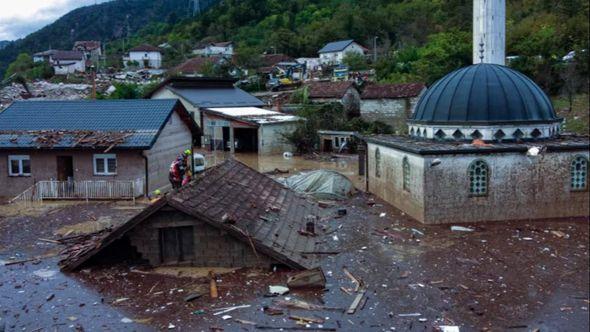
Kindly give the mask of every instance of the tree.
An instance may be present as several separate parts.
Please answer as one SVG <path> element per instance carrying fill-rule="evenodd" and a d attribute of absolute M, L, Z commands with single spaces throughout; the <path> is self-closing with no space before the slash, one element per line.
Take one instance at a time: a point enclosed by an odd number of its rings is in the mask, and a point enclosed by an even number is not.
<path fill-rule="evenodd" d="M 24 75 L 27 70 L 31 69 L 34 65 L 33 59 L 26 53 L 22 53 L 18 55 L 15 61 L 10 64 L 6 72 L 5 77 L 6 79 L 14 74 L 22 74 Z"/>
<path fill-rule="evenodd" d="M 366 57 L 362 54 L 355 52 L 347 52 L 344 56 L 342 61 L 344 65 L 346 65 L 349 69 L 353 71 L 364 70 L 368 68 L 368 65 Z"/>
<path fill-rule="evenodd" d="M 416 73 L 430 84 L 452 71 L 471 64 L 472 59 L 471 55 L 472 47 L 471 34 L 467 32 L 454 30 L 456 31 L 439 33 L 429 36 L 427 44 L 418 51 L 420 59 L 415 63 Z"/>

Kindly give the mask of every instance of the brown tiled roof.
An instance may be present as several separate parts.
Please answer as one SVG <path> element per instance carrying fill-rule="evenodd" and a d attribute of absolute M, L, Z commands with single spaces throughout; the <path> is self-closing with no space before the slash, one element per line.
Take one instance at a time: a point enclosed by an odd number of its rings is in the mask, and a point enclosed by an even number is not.
<path fill-rule="evenodd" d="M 201 73 L 205 64 L 210 63 L 215 65 L 219 63 L 222 58 L 217 56 L 212 56 L 210 57 L 198 57 L 192 58 L 175 67 L 173 71 L 180 73 Z"/>
<path fill-rule="evenodd" d="M 80 60 L 84 59 L 84 55 L 82 52 L 78 51 L 68 51 L 56 50 L 58 51 L 54 51 L 51 55 L 51 59 L 60 61 L 64 60 Z"/>
<path fill-rule="evenodd" d="M 335 98 L 340 99 L 345 95 L 349 88 L 353 87 L 354 82 L 350 81 L 330 82 L 332 81 L 323 81 L 319 82 L 312 82 L 308 84 L 308 92 L 309 98 Z"/>
<path fill-rule="evenodd" d="M 217 47 L 226 47 L 234 43 L 231 41 L 227 41 L 225 42 L 215 42 L 210 44 Z"/>
<path fill-rule="evenodd" d="M 163 207 L 169 206 L 227 232 L 231 236 L 254 247 L 257 251 L 295 269 L 309 269 L 317 266 L 317 261 L 314 257 L 303 253 L 316 251 L 318 237 L 303 236 L 297 231 L 305 229 L 306 217 L 310 215 L 321 217 L 321 211 L 317 204 L 310 203 L 301 195 L 236 160 L 231 159 L 219 165 L 210 168 L 188 185 L 175 192 L 168 194 L 110 233 L 88 249 L 82 255 L 62 260 L 59 265 L 65 270 L 75 269 L 107 246 Z"/>
<path fill-rule="evenodd" d="M 408 83 L 406 84 L 371 84 L 366 87 L 361 95 L 361 99 L 391 99 L 404 98 L 415 97 L 419 95 L 426 86 L 422 83 Z"/>
<path fill-rule="evenodd" d="M 100 41 L 76 41 L 73 48 L 75 50 L 84 50 L 89 51 L 100 48 Z"/>
<path fill-rule="evenodd" d="M 132 48 L 128 51 L 133 52 L 161 52 L 161 49 L 157 47 L 147 44 L 143 44 Z"/>

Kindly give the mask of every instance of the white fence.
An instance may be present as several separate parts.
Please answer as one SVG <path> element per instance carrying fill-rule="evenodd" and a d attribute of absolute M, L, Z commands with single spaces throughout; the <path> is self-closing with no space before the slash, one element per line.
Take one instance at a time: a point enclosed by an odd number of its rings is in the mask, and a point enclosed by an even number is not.
<path fill-rule="evenodd" d="M 136 198 L 144 195 L 144 183 L 143 179 L 137 179 L 132 181 L 94 181 L 90 180 L 86 181 L 39 181 L 22 193 L 10 201 L 13 202 L 39 202 L 45 200 L 98 200 L 125 199 L 134 200 Z"/>

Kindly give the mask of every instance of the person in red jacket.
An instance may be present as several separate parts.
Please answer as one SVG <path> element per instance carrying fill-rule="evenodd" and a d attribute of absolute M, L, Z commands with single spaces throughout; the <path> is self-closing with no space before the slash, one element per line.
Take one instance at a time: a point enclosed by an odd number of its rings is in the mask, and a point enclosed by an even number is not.
<path fill-rule="evenodd" d="M 169 174 L 169 180 L 171 184 L 173 189 L 177 189 L 181 187 L 182 183 L 186 170 L 186 162 L 184 156 L 180 156 L 175 159 L 172 163 L 170 167 Z"/>

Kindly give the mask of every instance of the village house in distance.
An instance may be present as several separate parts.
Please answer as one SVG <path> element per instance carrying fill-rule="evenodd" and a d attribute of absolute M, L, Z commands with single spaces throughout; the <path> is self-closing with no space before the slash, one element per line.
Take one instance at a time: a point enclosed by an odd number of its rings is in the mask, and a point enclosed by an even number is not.
<path fill-rule="evenodd" d="M 438 81 L 422 95 L 408 124 L 408 136 L 379 135 L 362 137 L 367 146 L 367 189 L 423 223 L 430 224 L 509 220 L 522 220 L 589 216 L 588 173 L 589 137 L 563 135 L 560 128 L 562 119 L 558 118 L 548 97 L 534 82 L 521 73 L 504 66 L 504 29 L 505 5 L 499 6 L 493 1 L 475 0 L 474 49 L 478 52 L 473 65 L 454 71 Z M 490 24 L 475 24 L 479 20 L 484 20 Z"/>
<path fill-rule="evenodd" d="M 147 44 L 144 44 L 134 47 L 129 50 L 128 55 L 123 57 L 123 62 L 125 66 L 136 66 L 140 68 L 153 69 L 157 69 L 161 68 L 162 64 L 162 51 L 160 48 Z"/>
<path fill-rule="evenodd" d="M 347 53 L 354 53 L 362 55 L 366 54 L 368 50 L 364 47 L 353 40 L 342 40 L 328 43 L 322 48 L 318 51 L 319 57 L 319 61 L 321 65 L 326 65 L 333 66 L 342 64 L 343 59 Z"/>
<path fill-rule="evenodd" d="M 13 196 L 17 195 L 36 185 L 36 195 L 41 191 L 46 198 L 85 198 L 93 189 L 97 198 L 117 198 L 98 191 L 106 190 L 104 181 L 116 181 L 121 186 L 129 185 L 134 191 L 125 195 L 137 197 L 157 189 L 169 189 L 168 172 L 171 161 L 181 152 L 192 147 L 193 136 L 199 136 L 199 130 L 189 113 L 178 100 L 170 99 L 153 100 L 16 101 L 0 114 L 0 187 L 4 188 L 3 194 Z"/>

